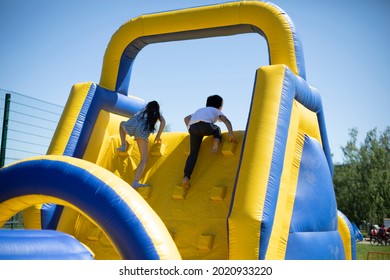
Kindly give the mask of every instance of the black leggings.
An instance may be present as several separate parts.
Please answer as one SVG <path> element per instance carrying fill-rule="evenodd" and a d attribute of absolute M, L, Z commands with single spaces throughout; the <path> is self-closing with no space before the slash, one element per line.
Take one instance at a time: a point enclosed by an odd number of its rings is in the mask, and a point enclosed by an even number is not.
<path fill-rule="evenodd" d="M 218 126 L 211 123 L 202 122 L 198 122 L 191 125 L 189 129 L 190 137 L 190 153 L 187 159 L 184 171 L 184 176 L 190 178 L 195 166 L 198 156 L 201 144 L 204 136 L 208 136 L 213 135 L 215 139 L 219 139 L 221 142 L 222 136 L 221 131 Z"/>

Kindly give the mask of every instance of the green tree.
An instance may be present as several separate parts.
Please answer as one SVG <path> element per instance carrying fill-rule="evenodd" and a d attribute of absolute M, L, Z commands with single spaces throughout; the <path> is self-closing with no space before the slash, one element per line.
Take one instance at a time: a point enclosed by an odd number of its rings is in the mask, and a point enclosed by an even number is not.
<path fill-rule="evenodd" d="M 358 146 L 357 141 L 358 132 L 356 128 L 350 130 L 350 139 L 342 149 L 344 156 L 344 162 L 340 165 L 335 165 L 334 176 L 334 183 L 338 207 L 349 219 L 358 223 L 365 221 L 372 223 L 382 224 L 384 217 L 390 217 L 390 126 L 382 133 L 378 133 L 376 128 L 368 132 L 363 143 Z"/>

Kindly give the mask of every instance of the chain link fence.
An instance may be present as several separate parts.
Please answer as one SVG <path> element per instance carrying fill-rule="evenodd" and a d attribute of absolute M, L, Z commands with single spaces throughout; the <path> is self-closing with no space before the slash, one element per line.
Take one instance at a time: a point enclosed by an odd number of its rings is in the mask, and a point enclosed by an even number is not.
<path fill-rule="evenodd" d="M 0 146 L 0 168 L 4 166 L 25 158 L 46 154 L 55 130 L 63 110 L 63 106 L 58 105 L 6 90 L 0 89 L 0 129 L 1 133 Z M 23 227 L 22 215 L 19 213 L 4 225 L 4 228 L 18 228 Z"/>

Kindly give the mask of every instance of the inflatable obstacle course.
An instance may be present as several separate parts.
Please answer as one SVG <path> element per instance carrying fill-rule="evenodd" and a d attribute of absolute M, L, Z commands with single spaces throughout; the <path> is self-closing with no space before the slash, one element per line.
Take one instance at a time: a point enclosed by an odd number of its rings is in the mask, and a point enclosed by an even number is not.
<path fill-rule="evenodd" d="M 74 85 L 46 156 L 23 160 L 0 170 L 0 223 L 4 223 L 17 212 L 32 207 L 25 223 L 40 228 L 49 227 L 75 237 L 92 251 L 96 259 L 230 259 L 235 260 L 278 259 L 354 259 L 356 254 L 353 229 L 349 221 L 337 208 L 332 181 L 333 169 L 320 94 L 316 89 L 307 84 L 302 44 L 291 20 L 285 12 L 273 4 L 256 1 L 242 1 L 139 16 L 122 25 L 112 37 L 105 52 L 100 83 L 87 82 Z M 180 185 L 184 165 L 188 152 L 189 138 L 187 133 L 171 132 L 162 134 L 163 145 L 153 146 L 150 140 L 150 155 L 143 180 L 150 184 L 148 188 L 132 189 L 127 182 L 131 182 L 140 155 L 133 140 L 128 138 L 130 148 L 124 154 L 115 150 L 119 145 L 119 123 L 144 107 L 146 101 L 128 95 L 132 65 L 138 53 L 147 45 L 154 43 L 250 33 L 257 33 L 265 38 L 269 47 L 270 65 L 259 68 L 256 73 L 248 119 L 246 131 L 236 131 L 239 140 L 237 146 L 227 143 L 225 134 L 219 153 L 210 155 L 212 138 L 204 139 L 190 189 L 185 191 Z"/>

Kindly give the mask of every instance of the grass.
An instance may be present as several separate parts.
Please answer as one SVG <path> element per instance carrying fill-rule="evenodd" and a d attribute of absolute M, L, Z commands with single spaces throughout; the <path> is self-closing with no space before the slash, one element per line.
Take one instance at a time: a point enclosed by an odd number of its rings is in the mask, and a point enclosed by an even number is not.
<path fill-rule="evenodd" d="M 368 243 L 357 243 L 356 246 L 356 259 L 359 260 L 366 260 L 367 258 L 367 253 L 370 252 L 383 252 L 390 253 L 390 247 L 389 245 L 385 246 L 380 246 L 382 245 L 376 246 L 372 246 Z"/>

